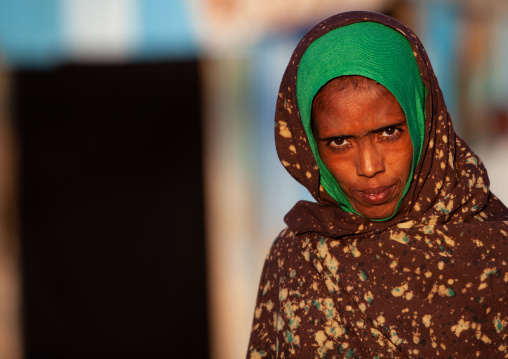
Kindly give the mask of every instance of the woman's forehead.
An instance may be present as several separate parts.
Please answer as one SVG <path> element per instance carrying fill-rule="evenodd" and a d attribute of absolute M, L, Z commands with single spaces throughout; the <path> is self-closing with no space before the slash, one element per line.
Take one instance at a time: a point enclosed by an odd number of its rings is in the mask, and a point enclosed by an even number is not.
<path fill-rule="evenodd" d="M 313 119 L 312 119 L 315 135 L 321 137 L 329 132 L 338 132 L 334 135 L 355 136 L 362 136 L 385 127 L 405 122 L 405 115 L 400 105 L 391 93 L 381 93 L 375 88 L 376 84 L 374 83 L 368 87 L 337 91 L 333 89 L 323 92 L 313 111 Z"/>
<path fill-rule="evenodd" d="M 366 77 L 358 75 L 353 75 L 351 76 L 343 76 L 335 78 L 326 83 L 318 92 L 314 98 L 313 103 L 319 97 L 325 95 L 329 96 L 335 93 L 344 93 L 342 94 L 350 93 L 354 91 L 373 91 L 381 97 L 389 95 L 393 96 L 387 88 L 378 82 Z"/>
<path fill-rule="evenodd" d="M 346 76 L 333 79 L 323 86 L 313 100 L 312 109 L 312 119 L 320 112 L 335 107 L 339 104 L 351 106 L 363 106 L 365 97 L 371 95 L 375 98 L 386 101 L 395 102 L 400 106 L 395 97 L 382 85 L 368 78 L 360 76 Z"/>

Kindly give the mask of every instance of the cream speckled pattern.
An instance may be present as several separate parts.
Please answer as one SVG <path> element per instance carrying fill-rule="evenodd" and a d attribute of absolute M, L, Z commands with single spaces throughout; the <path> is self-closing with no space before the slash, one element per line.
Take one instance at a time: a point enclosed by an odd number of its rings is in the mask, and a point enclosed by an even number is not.
<path fill-rule="evenodd" d="M 481 161 L 455 133 L 436 79 L 423 46 L 413 32 L 395 20 L 383 15 L 365 12 L 351 12 L 334 16 L 317 25 L 305 35 L 293 54 L 281 84 L 275 118 L 275 134 L 278 153 L 282 163 L 294 178 L 307 187 L 318 203 L 301 201 L 285 216 L 287 227 L 275 241 L 265 262 L 260 284 L 247 358 L 508 358 L 508 210 L 489 190 L 488 175 Z M 365 20 L 383 23 L 399 31 L 410 41 L 428 94 L 426 101 L 426 134 L 421 160 L 417 166 L 409 191 L 403 200 L 398 214 L 387 222 L 373 222 L 342 210 L 319 185 L 319 173 L 300 120 L 295 91 L 297 67 L 303 52 L 314 40 L 335 28 Z"/>

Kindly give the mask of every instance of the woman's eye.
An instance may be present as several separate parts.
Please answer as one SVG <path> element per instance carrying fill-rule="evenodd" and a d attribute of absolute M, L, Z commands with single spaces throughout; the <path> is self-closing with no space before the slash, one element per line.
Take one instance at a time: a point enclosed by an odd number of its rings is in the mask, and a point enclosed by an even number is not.
<path fill-rule="evenodd" d="M 337 138 L 330 141 L 330 146 L 336 148 L 342 147 L 346 145 L 348 143 L 346 139 L 342 138 Z"/>
<path fill-rule="evenodd" d="M 382 132 L 382 136 L 389 137 L 393 136 L 398 133 L 399 130 L 395 127 L 388 127 Z"/>

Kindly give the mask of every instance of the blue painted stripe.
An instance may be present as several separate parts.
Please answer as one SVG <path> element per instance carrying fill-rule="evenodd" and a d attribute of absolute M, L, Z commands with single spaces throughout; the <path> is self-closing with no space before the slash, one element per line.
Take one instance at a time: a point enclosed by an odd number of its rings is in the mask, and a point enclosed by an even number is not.
<path fill-rule="evenodd" d="M 63 55 L 63 48 L 61 34 L 61 28 L 59 18 L 59 8 L 58 0 L 0 0 L 0 52 L 6 59 L 7 63 L 13 66 L 44 66 L 51 65 Z"/>
<path fill-rule="evenodd" d="M 134 50 L 137 58 L 180 57 L 193 57 L 197 55 L 198 49 L 197 40 L 195 36 L 188 11 L 183 0 L 139 0 L 139 17 L 140 25 L 137 45 Z"/>
<path fill-rule="evenodd" d="M 458 120 L 457 109 L 456 85 L 458 76 L 457 68 L 458 40 L 458 29 L 459 5 L 453 2 L 444 2 L 433 0 L 424 3 L 426 7 L 425 25 L 428 44 L 425 44 L 428 54 L 443 93 L 447 107 L 452 116 L 456 130 L 459 129 L 460 124 Z"/>

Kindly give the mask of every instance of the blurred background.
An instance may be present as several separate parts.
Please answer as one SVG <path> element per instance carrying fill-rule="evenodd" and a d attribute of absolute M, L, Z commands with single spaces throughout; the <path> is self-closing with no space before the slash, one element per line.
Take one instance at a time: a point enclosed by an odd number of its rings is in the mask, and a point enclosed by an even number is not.
<path fill-rule="evenodd" d="M 303 34 L 318 21 L 339 12 L 354 10 L 380 11 L 401 20 L 419 35 L 429 54 L 458 133 L 467 141 L 487 165 L 493 192 L 508 204 L 508 3 L 502 0 L 275 0 L 0 0 L 0 359 L 93 358 L 196 358 L 233 359 L 245 357 L 263 260 L 273 240 L 284 227 L 283 216 L 297 200 L 311 198 L 285 171 L 278 161 L 273 140 L 273 118 L 278 87 L 292 51 Z"/>

